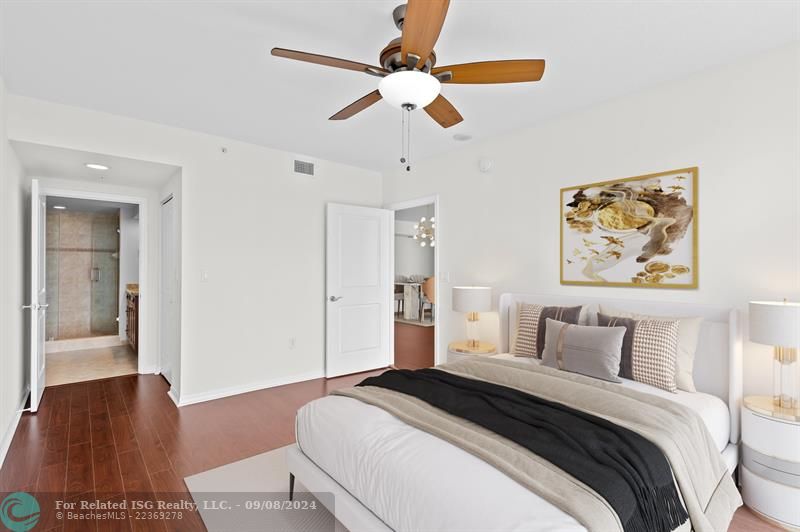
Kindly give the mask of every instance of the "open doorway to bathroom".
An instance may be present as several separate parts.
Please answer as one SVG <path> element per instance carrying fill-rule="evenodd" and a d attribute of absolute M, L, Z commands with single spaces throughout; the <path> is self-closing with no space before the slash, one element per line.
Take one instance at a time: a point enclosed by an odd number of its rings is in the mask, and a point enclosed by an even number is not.
<path fill-rule="evenodd" d="M 139 205 L 69 197 L 47 196 L 45 246 L 47 307 L 45 328 L 46 386 L 85 381 L 135 373 L 138 369 L 139 227 Z"/>
<path fill-rule="evenodd" d="M 394 366 L 403 369 L 417 369 L 435 365 L 437 302 L 437 276 L 436 272 L 437 234 L 436 206 L 434 201 L 423 200 L 398 206 L 395 210 L 395 233 L 394 334 Z"/>

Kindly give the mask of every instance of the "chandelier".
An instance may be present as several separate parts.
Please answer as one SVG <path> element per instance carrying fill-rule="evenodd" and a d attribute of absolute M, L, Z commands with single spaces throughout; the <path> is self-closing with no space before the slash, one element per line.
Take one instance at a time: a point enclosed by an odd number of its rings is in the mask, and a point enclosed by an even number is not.
<path fill-rule="evenodd" d="M 431 217 L 429 221 L 426 217 L 422 217 L 419 223 L 414 225 L 415 234 L 413 235 L 413 239 L 419 241 L 421 247 L 427 247 L 425 246 L 435 247 L 435 217 Z"/>

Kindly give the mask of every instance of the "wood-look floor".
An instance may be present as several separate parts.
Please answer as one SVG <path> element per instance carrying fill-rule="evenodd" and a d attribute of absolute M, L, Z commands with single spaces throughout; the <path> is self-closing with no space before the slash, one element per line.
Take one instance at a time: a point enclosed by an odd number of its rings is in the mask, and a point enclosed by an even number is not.
<path fill-rule="evenodd" d="M 167 396 L 168 384 L 158 375 L 133 375 L 47 388 L 39 413 L 22 417 L 0 474 L 0 492 L 19 491 L 49 492 L 54 497 L 80 498 L 118 501 L 132 494 L 159 494 L 160 498 L 192 500 L 182 478 L 294 442 L 294 416 L 300 406 L 337 388 L 353 385 L 374 372 L 328 380 L 320 379 L 249 393 L 178 409 Z M 138 521 L 65 522 L 48 513 L 43 515 L 37 530 L 181 530 L 205 530 L 202 522 L 194 515 L 181 521 Z M 748 509 L 739 509 L 730 530 L 735 532 L 780 530 L 755 517 Z"/>
<path fill-rule="evenodd" d="M 416 369 L 434 366 L 434 354 L 435 330 L 433 326 L 426 327 L 395 321 L 395 357 L 394 366 L 403 369 Z"/>
<path fill-rule="evenodd" d="M 50 353 L 46 353 L 46 386 L 52 386 L 94 380 L 138 373 L 138 358 L 128 344 L 123 345 Z"/>

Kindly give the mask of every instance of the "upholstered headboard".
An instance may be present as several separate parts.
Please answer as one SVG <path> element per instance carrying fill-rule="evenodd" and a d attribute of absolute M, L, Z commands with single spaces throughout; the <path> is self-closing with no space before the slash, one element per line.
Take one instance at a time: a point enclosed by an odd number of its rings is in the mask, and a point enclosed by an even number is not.
<path fill-rule="evenodd" d="M 729 405 L 731 428 L 730 442 L 738 443 L 739 437 L 740 411 L 743 392 L 742 375 L 742 338 L 738 312 L 731 308 L 696 304 L 632 300 L 621 300 L 586 297 L 506 293 L 501 295 L 499 303 L 500 325 L 500 352 L 508 352 L 512 343 L 516 328 L 518 302 L 536 303 L 546 305 L 568 306 L 589 305 L 589 313 L 596 313 L 600 304 L 635 313 L 668 316 L 696 316 L 704 318 L 699 337 L 693 372 L 695 385 L 698 391 L 718 396 Z"/>

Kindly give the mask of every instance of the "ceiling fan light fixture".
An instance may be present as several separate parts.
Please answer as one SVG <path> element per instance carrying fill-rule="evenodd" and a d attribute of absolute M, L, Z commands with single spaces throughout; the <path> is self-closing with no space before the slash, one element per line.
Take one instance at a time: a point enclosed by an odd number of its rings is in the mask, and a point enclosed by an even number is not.
<path fill-rule="evenodd" d="M 410 105 L 416 109 L 425 107 L 435 100 L 441 90 L 441 82 L 432 75 L 418 71 L 397 71 L 385 77 L 380 81 L 378 89 L 384 100 L 395 108 L 401 109 L 406 105 Z"/>

